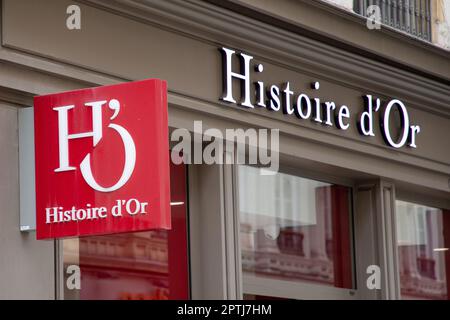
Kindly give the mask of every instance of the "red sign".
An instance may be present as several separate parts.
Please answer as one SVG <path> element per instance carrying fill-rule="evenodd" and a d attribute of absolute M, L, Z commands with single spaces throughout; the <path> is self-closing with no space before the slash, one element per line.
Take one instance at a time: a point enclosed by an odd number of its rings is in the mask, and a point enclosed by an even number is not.
<path fill-rule="evenodd" d="M 165 81 L 155 79 L 147 80 L 80 90 L 35 97 L 34 102 L 36 171 L 36 206 L 37 238 L 39 239 L 138 231 L 153 229 L 170 229 L 170 188 L 167 101 L 167 86 Z"/>

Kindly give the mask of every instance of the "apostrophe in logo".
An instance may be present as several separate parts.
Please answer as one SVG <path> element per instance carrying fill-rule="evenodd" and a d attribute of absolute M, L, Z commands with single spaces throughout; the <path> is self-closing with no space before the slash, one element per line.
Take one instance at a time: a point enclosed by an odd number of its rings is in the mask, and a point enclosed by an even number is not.
<path fill-rule="evenodd" d="M 85 103 L 84 106 L 92 108 L 92 125 L 93 131 L 87 132 L 68 134 L 68 110 L 75 108 L 75 105 L 62 106 L 53 108 L 58 114 L 59 164 L 59 166 L 54 172 L 61 172 L 77 169 L 69 164 L 69 140 L 81 138 L 92 137 L 93 145 L 94 149 L 101 140 L 103 136 L 102 111 L 104 105 L 108 102 L 108 107 L 115 112 L 110 118 L 111 122 L 116 118 L 120 111 L 120 103 L 117 99 L 105 100 Z M 83 177 L 88 185 L 95 190 L 102 192 L 111 192 L 120 188 L 125 185 L 133 173 L 136 161 L 136 148 L 132 137 L 128 131 L 123 127 L 115 123 L 111 123 L 107 126 L 118 133 L 123 143 L 125 152 L 125 162 L 121 177 L 115 184 L 109 187 L 100 186 L 93 175 L 90 162 L 91 154 L 87 154 L 80 164 L 80 169 Z"/>

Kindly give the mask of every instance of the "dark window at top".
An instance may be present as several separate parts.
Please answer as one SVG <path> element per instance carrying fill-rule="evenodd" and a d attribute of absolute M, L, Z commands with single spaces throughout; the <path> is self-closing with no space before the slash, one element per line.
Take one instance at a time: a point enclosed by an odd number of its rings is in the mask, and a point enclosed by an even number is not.
<path fill-rule="evenodd" d="M 431 8 L 429 0 L 354 0 L 354 8 L 355 12 L 366 17 L 372 15 L 367 13 L 367 7 L 374 5 L 380 7 L 381 23 L 392 27 L 427 41 L 431 41 Z"/>

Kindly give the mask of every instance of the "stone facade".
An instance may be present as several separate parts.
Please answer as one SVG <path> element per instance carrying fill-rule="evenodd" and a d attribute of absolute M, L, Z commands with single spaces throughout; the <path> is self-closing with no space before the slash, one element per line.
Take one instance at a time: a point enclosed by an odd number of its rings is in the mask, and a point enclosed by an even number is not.
<path fill-rule="evenodd" d="M 450 50 L 450 1 L 441 0 L 437 0 L 434 7 L 433 14 L 432 29 L 433 27 L 433 43 L 445 49 Z"/>

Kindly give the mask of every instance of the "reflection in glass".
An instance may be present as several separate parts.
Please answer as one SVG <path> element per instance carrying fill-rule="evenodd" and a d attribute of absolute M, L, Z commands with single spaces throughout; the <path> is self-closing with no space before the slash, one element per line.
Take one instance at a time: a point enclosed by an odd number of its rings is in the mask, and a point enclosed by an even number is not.
<path fill-rule="evenodd" d="M 166 231 L 153 231 L 149 232 L 130 233 L 90 237 L 86 237 L 64 241 L 65 271 L 72 262 L 77 262 L 81 270 L 81 290 L 72 290 L 66 285 L 66 298 L 69 298 L 71 293 L 77 292 L 79 299 L 149 299 L 153 300 L 168 299 L 169 295 L 168 270 L 168 243 Z M 66 279 L 71 275 L 66 273 Z"/>
<path fill-rule="evenodd" d="M 64 299 L 140 300 L 189 299 L 189 291 L 188 254 L 186 204 L 186 177 L 185 166 L 171 164 L 170 168 L 171 180 L 171 208 L 172 230 L 155 230 L 143 232 L 117 234 L 76 238 L 63 240 Z M 75 266 L 81 273 L 80 289 L 75 288 L 76 275 L 73 270 Z"/>
<path fill-rule="evenodd" d="M 403 299 L 449 299 L 447 291 L 450 270 L 446 261 L 449 257 L 450 235 L 450 213 L 444 211 L 439 209 L 397 200 L 396 203 L 396 214 L 397 236 L 399 263 L 401 294 Z"/>
<path fill-rule="evenodd" d="M 352 273 L 352 262 L 350 238 L 350 200 L 351 188 L 316 181 L 282 173 L 274 175 L 260 175 L 260 169 L 248 166 L 239 166 L 239 189 L 240 235 L 243 274 L 292 281 L 310 282 L 343 288 L 353 288 Z"/>

